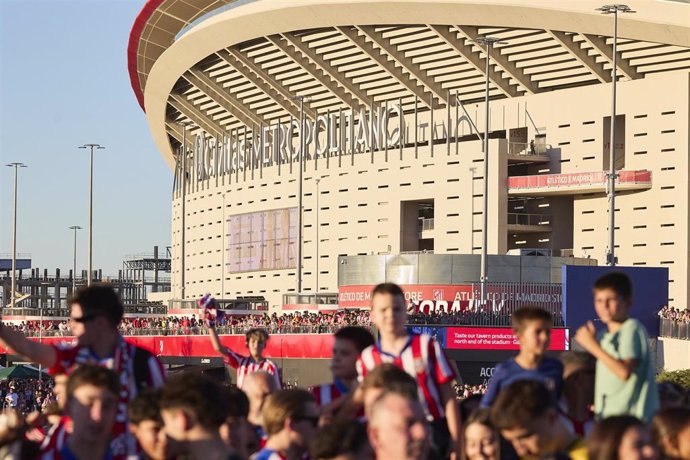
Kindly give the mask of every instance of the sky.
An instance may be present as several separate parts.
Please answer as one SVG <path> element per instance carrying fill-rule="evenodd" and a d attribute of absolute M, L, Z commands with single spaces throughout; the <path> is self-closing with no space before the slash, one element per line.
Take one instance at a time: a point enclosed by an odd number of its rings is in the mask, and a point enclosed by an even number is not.
<path fill-rule="evenodd" d="M 17 252 L 31 254 L 32 266 L 53 272 L 57 267 L 64 271 L 72 268 L 73 232 L 67 228 L 78 224 L 77 271 L 87 268 L 89 185 L 89 153 L 77 147 L 86 143 L 99 143 L 107 148 L 94 152 L 94 179 L 93 268 L 103 270 L 104 275 L 116 275 L 127 255 L 153 252 L 153 246 L 158 245 L 163 254 L 170 243 L 172 174 L 154 145 L 143 110 L 139 107 L 129 81 L 126 53 L 130 29 L 145 0 L 0 0 L 0 161 L 0 252 L 3 256 L 12 252 L 13 194 L 14 171 L 4 165 L 11 162 L 24 162 L 29 168 L 19 170 L 17 234 Z"/>

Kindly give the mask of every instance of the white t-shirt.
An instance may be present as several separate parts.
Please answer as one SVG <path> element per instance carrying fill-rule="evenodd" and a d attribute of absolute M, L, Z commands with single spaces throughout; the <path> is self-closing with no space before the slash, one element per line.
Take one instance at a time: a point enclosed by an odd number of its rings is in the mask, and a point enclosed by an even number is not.
<path fill-rule="evenodd" d="M 5 398 L 5 400 L 8 406 L 13 408 L 18 406 L 17 405 L 18 401 L 18 397 L 17 393 L 9 393 Z"/>

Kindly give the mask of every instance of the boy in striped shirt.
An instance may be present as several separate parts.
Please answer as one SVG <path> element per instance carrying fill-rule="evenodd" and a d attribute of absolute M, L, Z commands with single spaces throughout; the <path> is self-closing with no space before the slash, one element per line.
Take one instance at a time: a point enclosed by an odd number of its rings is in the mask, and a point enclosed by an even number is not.
<path fill-rule="evenodd" d="M 215 320 L 221 315 L 215 300 L 208 294 L 199 300 L 199 305 L 204 308 L 204 321 L 214 349 L 223 356 L 224 363 L 236 369 L 237 375 L 237 388 L 242 389 L 247 375 L 259 371 L 265 371 L 274 376 L 277 388 L 281 389 L 281 385 L 278 366 L 272 361 L 262 356 L 270 335 L 264 329 L 258 328 L 249 329 L 245 334 L 246 339 L 245 343 L 249 351 L 249 356 L 242 355 L 222 345 L 215 329 Z"/>
<path fill-rule="evenodd" d="M 362 352 L 357 362 L 357 369 L 360 382 L 372 370 L 383 363 L 391 363 L 404 370 L 417 380 L 419 398 L 425 411 L 427 418 L 431 420 L 435 447 L 443 455 L 449 450 L 459 457 L 462 451 L 460 431 L 461 420 L 452 383 L 456 376 L 454 371 L 435 339 L 427 334 L 409 334 L 405 328 L 407 316 L 404 293 L 400 287 L 393 283 L 383 283 L 376 286 L 372 292 L 371 303 L 371 320 L 379 332 L 379 341 Z"/>
<path fill-rule="evenodd" d="M 355 326 L 347 326 L 338 330 L 335 334 L 335 339 L 330 366 L 333 378 L 332 382 L 317 386 L 312 390 L 317 404 L 325 415 L 329 412 L 328 408 L 342 396 L 348 394 L 357 381 L 357 370 L 356 363 L 361 351 L 374 344 L 374 338 L 366 328 Z"/>

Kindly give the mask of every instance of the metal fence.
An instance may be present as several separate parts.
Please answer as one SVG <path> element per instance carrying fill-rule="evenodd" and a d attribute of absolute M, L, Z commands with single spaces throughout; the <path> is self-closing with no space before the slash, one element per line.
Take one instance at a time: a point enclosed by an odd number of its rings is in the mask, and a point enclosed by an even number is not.
<path fill-rule="evenodd" d="M 659 335 L 662 337 L 675 338 L 685 340 L 690 340 L 690 322 L 681 321 L 675 320 L 670 319 L 660 318 L 660 328 Z"/>

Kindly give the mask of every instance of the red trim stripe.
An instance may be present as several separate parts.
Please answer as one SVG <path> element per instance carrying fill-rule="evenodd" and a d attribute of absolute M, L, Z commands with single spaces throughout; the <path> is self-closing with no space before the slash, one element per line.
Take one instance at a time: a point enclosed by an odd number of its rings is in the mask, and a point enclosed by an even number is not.
<path fill-rule="evenodd" d="M 144 95 L 141 86 L 141 82 L 139 78 L 137 60 L 138 49 L 141 36 L 143 30 L 154 11 L 162 4 L 164 0 L 148 0 L 137 16 L 132 27 L 129 37 L 127 50 L 128 68 L 131 85 L 141 108 L 145 111 L 144 100 Z"/>

